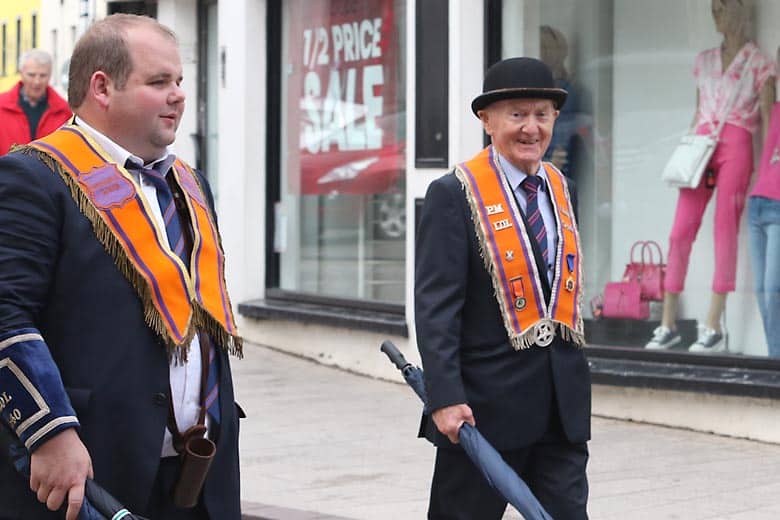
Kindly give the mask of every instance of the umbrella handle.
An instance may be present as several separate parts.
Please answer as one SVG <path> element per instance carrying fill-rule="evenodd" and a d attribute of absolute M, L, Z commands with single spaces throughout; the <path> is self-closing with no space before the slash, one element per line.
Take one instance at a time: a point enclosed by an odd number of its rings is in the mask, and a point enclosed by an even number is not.
<path fill-rule="evenodd" d="M 100 515 L 93 518 L 104 518 L 112 520 L 146 520 L 145 518 L 131 513 L 114 497 L 92 479 L 87 479 L 85 483 L 85 499 L 83 509 L 88 507 Z M 88 516 L 89 520 L 94 517 Z"/>
<path fill-rule="evenodd" d="M 86 479 L 85 484 L 85 494 L 81 509 L 78 516 L 78 520 L 103 520 L 107 519 L 116 520 L 148 520 L 140 516 L 134 515 L 128 511 L 112 496 L 103 488 L 92 479 Z M 0 451 L 6 454 L 21 477 L 30 480 L 30 455 L 27 449 L 19 440 L 4 424 L 0 422 Z"/>
<path fill-rule="evenodd" d="M 404 371 L 405 368 L 410 365 L 403 355 L 393 343 L 389 340 L 385 340 L 381 345 L 380 350 L 387 355 L 390 360 L 399 370 Z"/>

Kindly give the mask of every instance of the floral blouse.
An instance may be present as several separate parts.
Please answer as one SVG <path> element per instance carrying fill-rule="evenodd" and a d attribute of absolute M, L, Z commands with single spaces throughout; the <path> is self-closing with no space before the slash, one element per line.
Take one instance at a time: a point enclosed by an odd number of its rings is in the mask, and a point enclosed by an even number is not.
<path fill-rule="evenodd" d="M 760 118 L 759 109 L 759 94 L 765 83 L 770 78 L 776 76 L 776 65 L 774 61 L 767 58 L 753 42 L 748 42 L 739 51 L 724 73 L 722 69 L 721 52 L 720 47 L 707 50 L 697 55 L 694 66 L 694 73 L 699 95 L 699 108 L 697 116 L 697 126 L 710 123 L 712 132 L 714 132 L 731 95 L 745 69 L 748 58 L 753 54 L 749 69 L 745 73 L 749 75 L 744 79 L 726 119 L 727 123 L 743 128 L 754 134 L 759 127 Z"/>

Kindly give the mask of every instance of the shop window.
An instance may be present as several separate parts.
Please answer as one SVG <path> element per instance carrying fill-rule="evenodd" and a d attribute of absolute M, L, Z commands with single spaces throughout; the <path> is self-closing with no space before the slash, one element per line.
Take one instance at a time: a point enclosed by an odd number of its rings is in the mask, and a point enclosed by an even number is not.
<path fill-rule="evenodd" d="M 780 131 L 780 109 L 773 115 L 780 30 L 773 22 L 780 14 L 780 4 L 771 0 L 694 2 L 614 2 L 610 0 L 555 0 L 535 1 L 488 1 L 489 11 L 499 5 L 500 36 L 500 57 L 523 55 L 539 57 L 553 69 L 557 82 L 571 94 L 559 117 L 547 158 L 575 182 L 587 289 L 583 299 L 590 343 L 646 352 L 653 350 L 684 356 L 687 361 L 739 356 L 780 357 L 780 263 L 770 233 L 780 225 Z M 640 240 L 659 243 L 666 269 L 666 304 L 648 296 L 636 302 L 641 318 L 605 318 L 602 314 L 606 283 L 621 282 L 634 244 Z M 725 125 L 702 182 L 693 190 L 681 190 L 663 183 L 660 175 L 682 136 L 689 132 L 710 133 L 725 116 Z M 666 309 L 667 323 L 681 333 L 668 344 L 651 341 Z M 617 306 L 634 307 L 626 290 Z M 634 247 L 634 260 L 642 262 L 642 246 Z M 645 248 L 644 260 L 650 263 L 650 248 Z M 614 314 L 616 300 L 606 302 Z M 734 91 L 731 112 L 725 114 Z"/>
<path fill-rule="evenodd" d="M 272 244 L 270 285 L 288 293 L 401 305 L 404 301 L 406 210 L 405 183 L 405 3 L 401 0 L 295 0 L 282 3 L 278 98 L 271 100 L 269 110 L 270 129 L 269 146 L 272 167 L 279 172 L 273 215 Z M 268 95 L 278 90 L 271 84 Z"/>

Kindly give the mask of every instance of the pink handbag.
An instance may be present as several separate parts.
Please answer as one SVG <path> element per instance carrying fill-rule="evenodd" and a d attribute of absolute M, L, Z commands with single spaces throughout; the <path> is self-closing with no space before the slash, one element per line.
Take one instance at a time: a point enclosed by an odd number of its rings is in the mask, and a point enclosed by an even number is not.
<path fill-rule="evenodd" d="M 641 300 L 663 301 L 663 282 L 665 274 L 666 266 L 663 262 L 663 254 L 660 245 L 654 241 L 636 241 L 632 246 L 630 252 L 630 260 L 625 269 L 622 280 L 626 282 L 637 282 L 641 288 Z M 635 254 L 638 247 L 640 248 L 640 257 L 638 262 L 636 259 Z M 658 258 L 656 262 L 654 252 L 657 252 Z"/>
<path fill-rule="evenodd" d="M 639 282 L 635 281 L 625 281 L 623 282 L 610 282 L 606 284 L 604 292 L 602 315 L 606 318 L 617 318 L 641 320 L 646 320 L 649 316 L 649 303 L 641 298 L 641 287 Z"/>

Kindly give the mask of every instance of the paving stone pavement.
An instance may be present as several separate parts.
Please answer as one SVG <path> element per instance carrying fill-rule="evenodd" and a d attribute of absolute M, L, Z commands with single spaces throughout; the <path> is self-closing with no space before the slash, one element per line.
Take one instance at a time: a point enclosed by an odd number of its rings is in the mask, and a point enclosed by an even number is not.
<path fill-rule="evenodd" d="M 245 358 L 232 363 L 238 401 L 249 415 L 241 423 L 240 447 L 243 509 L 246 518 L 277 520 L 345 520 L 424 519 L 434 451 L 426 441 L 416 438 L 420 408 L 416 396 L 405 385 L 368 378 L 252 344 L 245 345 Z M 594 417 L 589 468 L 590 493 L 589 512 L 591 520 L 647 520 L 674 519 L 697 520 L 780 520 L 780 446 L 649 425 Z M 518 513 L 508 510 L 504 519 L 521 519 Z"/>

